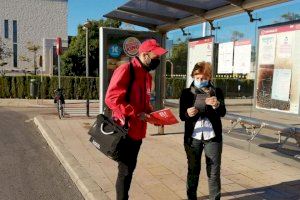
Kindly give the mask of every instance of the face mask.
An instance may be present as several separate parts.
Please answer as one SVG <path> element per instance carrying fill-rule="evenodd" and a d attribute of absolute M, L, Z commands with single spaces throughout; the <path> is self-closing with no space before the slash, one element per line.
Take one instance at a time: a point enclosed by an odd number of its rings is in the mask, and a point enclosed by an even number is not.
<path fill-rule="evenodd" d="M 149 71 L 154 70 L 159 66 L 160 62 L 160 60 L 156 58 L 154 59 L 150 59 L 149 55 L 147 61 L 146 59 L 147 70 Z"/>
<path fill-rule="evenodd" d="M 158 59 L 152 59 L 148 67 L 149 67 L 150 70 L 154 70 L 159 66 L 160 62 L 160 60 Z"/>
<path fill-rule="evenodd" d="M 194 86 L 198 88 L 207 87 L 209 85 L 209 81 L 207 80 L 202 81 L 194 80 Z"/>

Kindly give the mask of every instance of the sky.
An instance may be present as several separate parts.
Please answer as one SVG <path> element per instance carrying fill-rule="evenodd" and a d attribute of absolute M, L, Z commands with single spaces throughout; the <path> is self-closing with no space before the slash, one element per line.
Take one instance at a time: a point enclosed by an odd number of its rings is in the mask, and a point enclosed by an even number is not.
<path fill-rule="evenodd" d="M 249 18 L 246 13 L 218 20 L 213 23 L 222 28 L 213 33 L 219 42 L 227 42 L 230 38 L 233 31 L 236 30 L 240 31 L 244 33 L 244 39 L 251 39 L 255 43 L 256 31 L 258 27 L 274 23 L 276 21 L 280 20 L 281 15 L 288 12 L 292 12 L 300 14 L 300 0 L 294 0 L 290 2 L 278 5 L 256 11 L 252 14 L 256 17 L 261 17 L 262 21 L 259 22 L 249 23 Z M 106 14 L 111 11 L 125 4 L 129 0 L 69 0 L 68 7 L 68 34 L 73 36 L 77 34 L 77 26 L 84 23 L 88 19 L 93 19 L 97 20 L 101 18 Z M 202 24 L 197 25 L 188 27 L 184 31 L 191 33 L 191 38 L 196 38 L 202 36 Z M 176 42 L 179 38 L 182 40 L 187 39 L 182 34 L 181 30 L 176 30 L 168 33 L 168 38 Z"/>
<path fill-rule="evenodd" d="M 77 25 L 82 24 L 88 19 L 92 20 L 93 19 L 98 20 L 104 17 L 102 16 L 113 10 L 121 6 L 127 2 L 127 0 L 69 0 L 68 3 L 68 35 L 69 35 L 73 36 L 77 34 Z"/>

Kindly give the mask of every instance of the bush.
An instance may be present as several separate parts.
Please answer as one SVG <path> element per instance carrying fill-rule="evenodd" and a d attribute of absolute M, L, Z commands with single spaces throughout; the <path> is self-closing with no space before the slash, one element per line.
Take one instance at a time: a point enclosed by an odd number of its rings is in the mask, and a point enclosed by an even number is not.
<path fill-rule="evenodd" d="M 38 84 L 39 91 L 38 96 L 39 98 L 50 99 L 54 98 L 54 92 L 58 87 L 58 77 L 55 76 L 51 77 L 44 76 L 42 82 L 40 76 L 19 76 L 15 77 L 0 77 L 0 98 L 31 98 L 30 93 L 30 79 L 36 79 Z M 91 99 L 99 99 L 99 82 L 98 78 L 75 77 L 71 77 L 63 76 L 61 79 L 61 85 L 64 91 L 65 99 L 85 99 L 88 97 Z"/>
<path fill-rule="evenodd" d="M 255 80 L 237 79 L 229 79 L 215 78 L 214 81 L 215 86 L 221 88 L 223 91 L 225 98 L 241 98 L 239 97 L 251 98 L 253 97 L 254 81 Z M 166 98 L 172 98 L 176 99 L 180 97 L 181 92 L 186 86 L 186 78 L 180 78 L 176 77 L 178 78 L 167 78 L 166 81 Z M 240 85 L 240 91 L 238 91 L 238 85 Z"/>
<path fill-rule="evenodd" d="M 54 96 L 54 92 L 58 87 L 58 77 L 55 76 L 51 77 L 43 77 L 43 82 L 41 82 L 40 76 L 19 76 L 17 77 L 0 77 L 0 98 L 30 98 L 30 79 L 37 79 L 39 87 L 39 98 L 52 99 Z M 87 97 L 90 99 L 99 99 L 99 78 L 73 77 L 62 76 L 61 79 L 62 88 L 64 89 L 64 94 L 66 99 L 87 99 Z M 237 79 L 230 79 L 216 78 L 214 80 L 214 84 L 222 89 L 226 98 L 231 98 L 244 97 L 248 98 L 253 96 L 254 82 L 253 80 Z M 166 78 L 166 98 L 174 98 L 176 99 L 180 97 L 182 89 L 186 87 L 186 78 L 174 77 L 176 78 Z M 238 85 L 240 85 L 240 91 L 238 91 Z"/>

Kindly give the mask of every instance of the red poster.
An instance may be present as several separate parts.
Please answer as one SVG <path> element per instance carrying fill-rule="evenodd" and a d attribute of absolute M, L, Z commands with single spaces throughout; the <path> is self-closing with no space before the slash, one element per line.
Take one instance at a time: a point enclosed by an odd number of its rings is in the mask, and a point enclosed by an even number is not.
<path fill-rule="evenodd" d="M 170 125 L 178 123 L 178 121 L 172 112 L 169 108 L 164 109 L 160 110 L 150 113 L 150 118 L 147 119 L 147 123 L 148 122 L 152 124 L 159 125 Z"/>

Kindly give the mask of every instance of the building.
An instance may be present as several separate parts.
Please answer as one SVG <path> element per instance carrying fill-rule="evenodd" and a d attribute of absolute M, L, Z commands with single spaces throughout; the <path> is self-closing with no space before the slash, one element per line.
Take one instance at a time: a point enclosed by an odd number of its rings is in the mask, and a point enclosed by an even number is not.
<path fill-rule="evenodd" d="M 0 0 L 0 37 L 12 53 L 11 57 L 5 60 L 8 64 L 3 67 L 7 72 L 21 73 L 25 70 L 33 72 L 34 70 L 34 53 L 28 50 L 28 46 L 38 46 L 40 47 L 36 53 L 36 61 L 38 68 L 38 73 L 42 70 L 44 74 L 52 74 L 55 67 L 55 42 L 56 37 L 61 37 L 63 41 L 63 47 L 67 47 L 68 43 L 67 26 L 67 14 L 68 0 Z"/>

